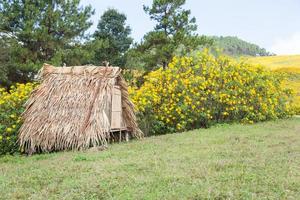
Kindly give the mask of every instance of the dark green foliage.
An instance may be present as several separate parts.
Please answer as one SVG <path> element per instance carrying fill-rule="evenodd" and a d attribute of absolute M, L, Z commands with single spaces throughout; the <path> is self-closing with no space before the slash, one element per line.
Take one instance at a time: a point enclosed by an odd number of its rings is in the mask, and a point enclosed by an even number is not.
<path fill-rule="evenodd" d="M 56 52 L 54 56 L 51 60 L 50 63 L 55 64 L 53 65 L 61 66 L 63 62 L 64 63 L 69 66 L 76 66 L 90 64 L 92 59 L 94 58 L 95 53 L 92 49 L 93 45 L 92 46 L 89 42 L 83 44 L 77 43 L 69 46 Z"/>
<path fill-rule="evenodd" d="M 0 85 L 7 85 L 8 83 L 8 74 L 9 66 L 8 68 L 9 54 L 9 48 L 7 44 L 3 39 L 4 38 L 0 38 Z"/>
<path fill-rule="evenodd" d="M 95 54 L 95 64 L 101 64 L 105 61 L 108 61 L 112 65 L 120 66 L 124 66 L 126 61 L 124 56 L 126 52 L 130 47 L 133 40 L 130 36 L 131 32 L 131 28 L 126 24 L 126 18 L 125 14 L 120 13 L 114 9 L 109 9 L 102 15 L 98 24 L 96 32 L 94 33 L 95 43 L 98 43 L 97 47 L 102 47 L 96 49 Z M 100 42 L 102 45 L 98 46 Z"/>
<path fill-rule="evenodd" d="M 0 75 L 0 85 L 3 86 L 8 87 L 15 82 L 23 82 L 27 81 L 34 76 L 33 75 L 31 72 L 32 65 L 31 64 L 27 65 L 23 65 L 21 64 L 18 66 L 16 62 L 17 59 L 21 59 L 23 58 L 22 54 L 26 52 L 21 46 L 21 45 L 17 40 L 17 39 L 6 34 L 4 34 L 0 36 L 0 69 L 1 74 Z"/>
<path fill-rule="evenodd" d="M 260 56 L 267 56 L 271 55 L 270 53 L 265 50 L 267 49 L 261 48 L 258 45 L 250 43 L 240 39 L 237 37 L 228 36 L 224 37 L 219 37 L 215 36 L 211 38 L 215 41 L 216 46 L 222 50 L 225 54 L 233 56 L 239 56 L 244 55 L 255 56 L 259 55 Z"/>
<path fill-rule="evenodd" d="M 8 76 L 9 81 L 16 81 L 21 82 L 28 81 L 41 66 L 45 62 L 53 63 L 51 61 L 55 56 L 57 64 L 61 65 L 67 60 L 59 59 L 56 53 L 61 53 L 63 50 L 72 48 L 75 43 L 84 36 L 84 32 L 93 24 L 88 20 L 93 13 L 93 9 L 89 6 L 85 7 L 79 6 L 80 0 L 67 1 L 57 0 L 47 0 L 43 1 L 37 0 L 26 1 L 16 0 L 10 0 L 6 1 L 2 0 L 0 2 L 0 38 L 5 36 L 9 39 L 14 41 L 10 43 L 9 48 L 11 48 L 10 54 L 9 71 L 13 68 L 14 76 Z"/>
<path fill-rule="evenodd" d="M 134 48 L 128 53 L 128 57 L 130 58 L 127 63 L 127 66 L 133 66 L 137 65 L 140 66 L 142 65 L 145 70 L 149 71 L 156 67 L 161 66 L 161 65 L 166 66 L 166 65 L 172 56 L 173 52 L 174 52 L 175 46 L 173 45 L 171 40 L 161 31 L 153 31 L 148 33 L 144 36 L 143 40 L 140 44 L 136 44 Z M 131 61 L 132 63 L 129 62 Z"/>

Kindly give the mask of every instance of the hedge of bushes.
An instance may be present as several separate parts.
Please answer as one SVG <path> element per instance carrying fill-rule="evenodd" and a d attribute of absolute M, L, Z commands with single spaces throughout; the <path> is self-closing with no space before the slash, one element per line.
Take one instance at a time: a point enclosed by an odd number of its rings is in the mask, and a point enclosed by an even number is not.
<path fill-rule="evenodd" d="M 220 122 L 224 123 L 231 122 L 251 123 L 290 116 L 292 112 L 290 105 L 292 98 L 291 91 L 284 88 L 282 82 L 284 78 L 276 73 L 267 70 L 262 67 L 236 61 L 226 57 L 215 57 L 207 52 L 203 52 L 191 57 L 175 57 L 165 70 L 161 68 L 148 74 L 145 78 L 144 84 L 139 88 L 131 88 L 130 93 L 139 114 L 140 122 L 144 127 L 143 129 L 149 134 L 158 134 L 188 130 L 196 128 L 207 127 L 214 123 Z"/>
<path fill-rule="evenodd" d="M 24 109 L 23 105 L 27 100 L 29 95 L 35 86 L 35 84 L 31 83 L 25 84 L 17 84 L 11 87 L 9 91 L 4 88 L 0 88 L 0 155 L 9 153 L 11 154 L 16 152 L 19 150 L 17 142 L 17 136 L 18 130 L 22 122 L 20 116 Z"/>

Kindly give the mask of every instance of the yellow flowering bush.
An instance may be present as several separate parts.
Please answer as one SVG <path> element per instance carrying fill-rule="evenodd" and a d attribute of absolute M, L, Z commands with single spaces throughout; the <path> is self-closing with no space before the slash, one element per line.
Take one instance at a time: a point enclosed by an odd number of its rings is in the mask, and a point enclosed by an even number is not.
<path fill-rule="evenodd" d="M 281 74 L 286 74 L 287 78 L 284 82 L 285 87 L 293 89 L 295 95 L 292 106 L 295 111 L 296 114 L 300 115 L 300 55 L 284 55 L 280 56 L 276 56 L 254 57 L 248 57 L 243 59 L 247 61 L 247 62 L 260 64 L 265 67 L 273 71 L 277 72 Z"/>
<path fill-rule="evenodd" d="M 17 84 L 13 86 L 8 90 L 4 88 L 0 88 L 0 155 L 10 153 L 10 154 L 16 152 L 18 149 L 18 145 L 16 144 L 17 140 L 17 133 L 19 128 L 21 124 L 21 120 L 20 115 L 23 111 L 23 106 L 32 90 L 34 89 L 35 85 L 34 83 L 28 83 L 26 84 Z"/>
<path fill-rule="evenodd" d="M 292 106 L 295 112 L 295 114 L 300 115 L 300 72 L 295 73 L 291 72 L 281 71 L 275 71 L 281 74 L 284 74 L 288 77 L 287 80 L 283 81 L 283 84 L 285 88 L 291 88 L 294 94 L 294 98 L 293 102 L 291 106 Z"/>
<path fill-rule="evenodd" d="M 258 66 L 236 61 L 226 57 L 214 57 L 206 51 L 190 57 L 174 57 L 172 61 L 165 70 L 161 68 L 148 74 L 145 78 L 144 84 L 139 88 L 130 88 L 129 92 L 139 114 L 141 121 L 149 132 L 149 134 L 158 134 L 170 132 L 180 131 L 209 126 L 213 123 L 220 122 L 235 122 L 249 123 L 285 117 L 291 115 L 290 102 L 292 98 L 291 91 L 283 88 L 281 83 L 283 78 L 277 74 Z"/>

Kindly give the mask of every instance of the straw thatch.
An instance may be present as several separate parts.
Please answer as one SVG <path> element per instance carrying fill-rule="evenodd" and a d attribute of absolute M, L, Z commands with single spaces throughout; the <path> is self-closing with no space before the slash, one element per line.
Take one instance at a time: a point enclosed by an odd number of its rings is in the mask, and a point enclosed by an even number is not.
<path fill-rule="evenodd" d="M 32 92 L 31 96 L 26 104 L 26 108 L 23 114 L 23 118 L 24 122 L 20 130 L 19 137 L 19 141 L 21 149 L 28 153 L 33 153 L 39 151 L 43 151 L 47 152 L 60 150 L 75 149 L 85 149 L 91 147 L 103 145 L 107 145 L 110 141 L 112 133 L 117 130 L 112 130 L 111 125 L 112 99 L 113 89 L 118 86 L 121 92 L 122 114 L 122 122 L 125 128 L 123 130 L 131 132 L 132 137 L 141 138 L 143 135 L 137 125 L 133 105 L 129 99 L 126 83 L 121 75 L 121 69 L 117 67 L 76 66 L 74 67 L 55 67 L 45 64 L 40 73 L 42 81 L 38 88 Z"/>

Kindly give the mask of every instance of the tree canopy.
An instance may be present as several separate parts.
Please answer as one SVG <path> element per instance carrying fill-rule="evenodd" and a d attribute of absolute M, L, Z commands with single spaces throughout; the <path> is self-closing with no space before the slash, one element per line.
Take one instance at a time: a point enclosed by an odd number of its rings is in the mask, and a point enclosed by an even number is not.
<path fill-rule="evenodd" d="M 10 54 L 11 60 L 14 66 L 12 71 L 19 73 L 15 81 L 25 81 L 34 72 L 41 67 L 43 62 L 51 62 L 54 57 L 56 58 L 57 64 L 61 64 L 65 61 L 63 57 L 58 58 L 57 52 L 61 52 L 62 49 L 67 49 L 84 37 L 84 32 L 93 24 L 89 19 L 94 12 L 90 5 L 85 7 L 79 5 L 80 0 L 67 1 L 55 0 L 44 0 L 46 1 L 36 0 L 27 1 L 19 0 L 10 0 L 8 1 L 0 0 L 0 35 L 14 42 L 10 44 L 10 48 L 13 48 Z"/>
<path fill-rule="evenodd" d="M 139 69 L 148 72 L 162 66 L 166 69 L 173 56 L 189 55 L 206 47 L 210 48 L 214 46 L 222 49 L 223 53 L 233 56 L 247 55 L 254 56 L 258 55 L 262 56 L 271 55 L 266 50 L 254 44 L 249 43 L 234 37 L 210 37 L 197 34 L 197 23 L 190 10 L 184 7 L 186 0 L 153 0 L 150 5 L 144 5 L 143 9 L 150 19 L 156 22 L 154 29 L 144 34 L 143 40 L 134 43 L 131 35 L 132 29 L 127 23 L 126 15 L 113 8 L 107 9 L 100 17 L 95 31 L 87 33 L 92 24 L 91 17 L 94 13 L 92 6 L 82 6 L 79 0 L 0 0 L 0 85 L 8 86 L 16 82 L 25 82 L 33 80 L 44 62 L 59 66 L 66 64 L 67 66 L 92 64 L 98 66 L 107 63 L 114 66 Z"/>
<path fill-rule="evenodd" d="M 186 1 L 184 0 L 154 0 L 151 6 L 144 6 L 144 10 L 150 17 L 153 20 L 157 23 L 153 31 L 150 32 L 145 35 L 142 42 L 138 44 L 130 51 L 130 59 L 127 65 L 132 65 L 131 61 L 143 66 L 148 70 L 161 66 L 165 68 L 173 56 L 181 50 L 186 53 L 197 48 L 211 43 L 211 41 L 205 37 L 198 36 L 195 32 L 197 30 L 196 19 L 191 16 L 191 11 L 182 8 Z"/>
<path fill-rule="evenodd" d="M 94 35 L 95 40 L 100 40 L 107 43 L 103 48 L 100 48 L 98 52 L 97 50 L 95 55 L 96 63 L 101 64 L 105 61 L 109 61 L 111 65 L 124 66 L 125 64 L 125 52 L 129 49 L 131 44 L 132 44 L 133 40 L 130 36 L 131 32 L 131 29 L 126 23 L 127 18 L 125 14 L 120 13 L 115 9 L 107 9 L 101 17 Z"/>
<path fill-rule="evenodd" d="M 144 11 L 149 15 L 151 19 L 156 21 L 157 23 L 155 27 L 155 31 L 163 31 L 165 35 L 170 36 L 174 36 L 180 33 L 183 34 L 189 34 L 197 29 L 196 21 L 195 17 L 190 17 L 192 11 L 183 9 L 183 5 L 185 4 L 186 0 L 154 0 L 151 7 L 144 5 Z"/>

